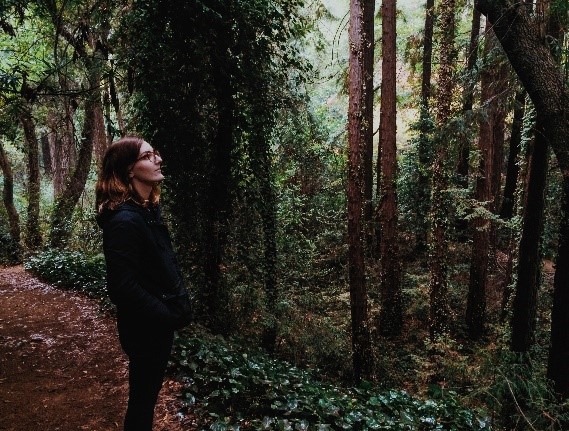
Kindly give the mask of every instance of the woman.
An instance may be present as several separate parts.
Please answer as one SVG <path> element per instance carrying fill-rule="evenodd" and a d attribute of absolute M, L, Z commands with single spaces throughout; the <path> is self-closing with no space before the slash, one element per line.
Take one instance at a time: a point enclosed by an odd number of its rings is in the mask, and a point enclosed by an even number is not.
<path fill-rule="evenodd" d="M 121 345 L 129 359 L 129 399 L 124 424 L 124 431 L 151 431 L 155 406 L 162 384 L 173 341 L 174 331 L 189 323 L 191 315 L 187 293 L 168 233 L 160 215 L 159 196 L 159 184 L 164 178 L 161 169 L 162 159 L 149 143 L 137 137 L 125 137 L 112 144 L 105 153 L 96 188 L 97 221 L 103 229 L 103 244 L 107 274 L 107 286 L 110 297 L 117 308 L 117 326 Z"/>

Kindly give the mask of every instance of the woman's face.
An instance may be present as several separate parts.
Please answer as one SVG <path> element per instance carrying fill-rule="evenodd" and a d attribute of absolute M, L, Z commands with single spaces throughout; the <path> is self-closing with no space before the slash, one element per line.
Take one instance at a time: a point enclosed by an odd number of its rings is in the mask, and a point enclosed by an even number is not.
<path fill-rule="evenodd" d="M 133 165 L 130 172 L 130 175 L 133 186 L 151 187 L 155 184 L 162 181 L 164 177 L 161 170 L 162 159 L 158 153 L 154 151 L 151 145 L 145 141 L 144 141 L 140 147 L 138 159 Z"/>

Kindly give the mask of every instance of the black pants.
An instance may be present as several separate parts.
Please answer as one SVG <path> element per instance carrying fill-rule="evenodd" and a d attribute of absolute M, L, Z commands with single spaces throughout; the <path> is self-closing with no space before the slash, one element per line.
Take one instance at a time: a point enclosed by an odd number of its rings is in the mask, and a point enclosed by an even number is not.
<path fill-rule="evenodd" d="M 152 431 L 153 418 L 155 405 L 162 385 L 173 341 L 173 333 L 163 334 L 156 340 L 151 335 L 150 339 L 145 340 L 144 347 L 131 345 L 125 350 L 129 358 L 129 399 L 124 424 L 124 431 Z"/>

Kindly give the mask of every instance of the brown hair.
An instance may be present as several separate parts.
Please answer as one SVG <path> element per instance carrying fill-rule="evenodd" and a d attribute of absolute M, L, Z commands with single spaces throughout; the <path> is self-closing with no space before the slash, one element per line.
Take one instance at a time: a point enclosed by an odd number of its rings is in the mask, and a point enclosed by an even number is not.
<path fill-rule="evenodd" d="M 144 202 L 130 183 L 129 172 L 133 164 L 135 163 L 139 156 L 140 149 L 144 141 L 142 138 L 131 136 L 126 136 L 112 143 L 106 151 L 102 161 L 102 166 L 100 170 L 95 190 L 96 198 L 96 209 L 99 213 L 106 209 L 114 209 L 122 203 L 130 199 L 139 204 L 144 204 Z M 153 188 L 149 200 L 150 203 L 157 204 L 159 200 L 160 190 L 157 183 Z"/>

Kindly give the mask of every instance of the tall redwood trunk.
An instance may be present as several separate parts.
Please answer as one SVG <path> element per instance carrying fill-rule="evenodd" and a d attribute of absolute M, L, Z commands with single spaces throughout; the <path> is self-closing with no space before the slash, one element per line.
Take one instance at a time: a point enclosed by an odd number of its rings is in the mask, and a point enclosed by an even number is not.
<path fill-rule="evenodd" d="M 447 303 L 447 292 L 448 288 L 447 271 L 448 248 L 447 239 L 449 204 L 446 192 L 449 182 L 449 175 L 447 163 L 450 152 L 448 146 L 448 138 L 444 131 L 447 121 L 451 118 L 454 86 L 454 72 L 456 57 L 454 42 L 455 24 L 455 0 L 443 0 L 440 5 L 440 65 L 438 77 L 438 91 L 436 97 L 436 124 L 440 131 L 437 140 L 432 176 L 431 218 L 432 222 L 430 267 L 430 335 L 433 339 L 447 331 L 448 308 Z"/>
<path fill-rule="evenodd" d="M 382 72 L 381 95 L 380 130 L 381 159 L 377 162 L 381 164 L 378 185 L 378 208 L 381 233 L 380 238 L 380 288 L 381 306 L 379 318 L 379 330 L 384 335 L 392 337 L 400 334 L 402 327 L 402 295 L 400 283 L 400 269 L 398 239 L 398 220 L 396 182 L 397 176 L 396 121 L 396 0 L 382 0 Z"/>
<path fill-rule="evenodd" d="M 487 115 L 480 121 L 479 144 L 480 159 L 476 181 L 475 198 L 479 205 L 484 206 L 491 213 L 495 212 L 496 182 L 501 172 L 500 164 L 504 135 L 505 103 L 501 95 L 505 89 L 505 79 L 507 72 L 504 65 L 499 64 L 500 58 L 489 58 L 497 43 L 488 23 L 486 29 L 485 58 L 487 62 L 482 73 L 481 84 L 481 104 L 486 107 Z M 466 311 L 466 322 L 468 333 L 471 339 L 477 340 L 482 336 L 485 322 L 487 273 L 491 240 L 492 221 L 489 217 L 479 216 L 473 220 L 473 239 L 471 253 L 470 277 Z"/>
<path fill-rule="evenodd" d="M 364 119 L 362 123 L 364 139 L 364 213 L 365 232 L 367 249 L 367 255 L 372 255 L 374 240 L 373 217 L 373 138 L 374 133 L 373 128 L 373 113 L 374 87 L 373 83 L 374 67 L 374 22 L 375 2 L 368 1 L 363 11 L 363 29 L 366 40 L 363 46 L 363 68 L 364 89 L 365 96 L 363 113 Z"/>
<path fill-rule="evenodd" d="M 428 215 L 430 204 L 430 179 L 427 172 L 430 167 L 432 156 L 431 142 L 429 135 L 432 130 L 430 107 L 431 89 L 432 61 L 434 22 L 434 0 L 427 0 L 426 4 L 425 17 L 423 46 L 421 88 L 420 105 L 419 136 L 417 148 L 418 158 L 417 201 L 416 203 L 417 215 L 417 220 L 416 247 L 418 251 L 424 251 L 427 247 Z"/>
<path fill-rule="evenodd" d="M 348 118 L 348 182 L 347 186 L 348 214 L 348 245 L 352 340 L 352 347 L 354 374 L 356 380 L 370 376 L 372 365 L 368 319 L 367 291 L 365 280 L 365 269 L 364 256 L 365 252 L 363 215 L 364 209 L 364 170 L 363 166 L 365 147 L 364 122 L 366 98 L 364 58 L 364 45 L 367 41 L 362 20 L 366 13 L 365 9 L 373 6 L 375 2 L 367 0 L 350 0 L 349 55 L 349 95 Z"/>

